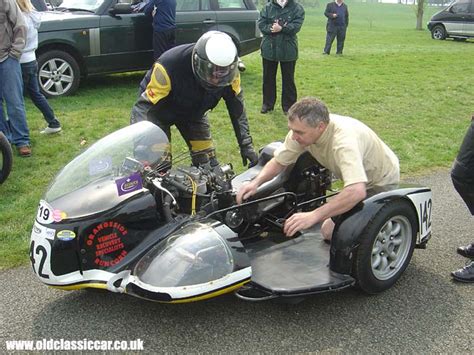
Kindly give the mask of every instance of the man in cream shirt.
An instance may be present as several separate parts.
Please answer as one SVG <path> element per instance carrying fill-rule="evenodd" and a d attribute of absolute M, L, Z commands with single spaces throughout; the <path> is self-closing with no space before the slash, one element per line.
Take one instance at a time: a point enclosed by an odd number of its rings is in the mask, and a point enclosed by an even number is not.
<path fill-rule="evenodd" d="M 237 193 L 237 202 L 239 203 L 253 195 L 261 184 L 271 179 L 279 173 L 287 166 L 295 162 L 303 152 L 308 151 L 318 162 L 331 171 L 344 182 L 344 186 L 341 192 L 319 208 L 309 212 L 295 213 L 285 221 L 283 232 L 288 236 L 292 236 L 298 231 L 309 228 L 317 223 L 322 223 L 321 231 L 325 240 L 331 240 L 334 224 L 332 218 L 348 211 L 365 198 L 367 189 L 376 186 L 384 186 L 399 183 L 399 160 L 389 147 L 368 127 L 358 120 L 348 117 L 330 114 L 324 103 L 315 98 L 308 97 L 297 102 L 289 109 L 288 120 L 289 132 L 283 145 L 275 153 L 273 159 L 269 161 L 255 179 L 241 187 Z"/>

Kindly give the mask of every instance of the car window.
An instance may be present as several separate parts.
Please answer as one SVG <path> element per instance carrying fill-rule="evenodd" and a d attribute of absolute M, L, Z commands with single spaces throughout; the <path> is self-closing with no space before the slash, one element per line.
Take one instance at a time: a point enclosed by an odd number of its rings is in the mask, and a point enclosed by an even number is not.
<path fill-rule="evenodd" d="M 188 11 L 199 11 L 200 9 L 206 11 L 206 10 L 210 10 L 210 0 L 177 0 L 177 5 L 176 10 L 177 12 Z M 201 7 L 200 5 L 201 2 Z"/>
<path fill-rule="evenodd" d="M 221 9 L 246 9 L 246 4 L 245 6 L 244 0 L 218 0 L 218 8 Z"/>
<path fill-rule="evenodd" d="M 452 5 L 451 10 L 454 13 L 469 13 L 471 0 L 461 0 Z"/>
<path fill-rule="evenodd" d="M 96 10 L 102 5 L 103 1 L 104 0 L 65 0 L 61 2 L 60 3 L 60 7 L 64 8 L 83 9 L 91 11 L 95 11 Z"/>

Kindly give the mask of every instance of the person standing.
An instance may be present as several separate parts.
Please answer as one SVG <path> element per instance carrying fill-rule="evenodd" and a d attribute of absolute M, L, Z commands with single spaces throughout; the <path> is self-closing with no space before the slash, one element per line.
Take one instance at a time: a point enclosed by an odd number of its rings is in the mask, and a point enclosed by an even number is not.
<path fill-rule="evenodd" d="M 270 0 L 261 11 L 258 23 L 259 28 L 263 35 L 261 46 L 261 52 L 263 67 L 263 101 L 261 111 L 262 115 L 273 110 L 276 100 L 276 75 L 279 62 L 282 78 L 282 83 L 281 106 L 284 113 L 286 114 L 291 106 L 297 101 L 297 90 L 294 79 L 295 68 L 298 57 L 298 47 L 297 34 L 300 30 L 305 18 L 305 12 L 302 6 L 294 0 Z"/>
<path fill-rule="evenodd" d="M 216 31 L 208 31 L 200 37 L 196 43 L 180 45 L 173 48 L 164 53 L 153 65 L 140 84 L 140 94 L 132 109 L 130 120 L 131 124 L 145 120 L 151 121 L 162 129 L 171 141 L 171 126 L 175 125 L 186 142 L 190 152 L 193 165 L 214 167 L 219 164 L 215 155 L 215 149 L 213 145 L 208 118 L 208 112 L 218 105 L 220 100 L 224 99 L 240 150 L 243 165 L 257 165 L 258 157 L 254 149 L 244 104 L 243 92 L 240 85 L 240 74 L 238 70 L 238 62 L 237 49 L 230 36 L 222 32 Z"/>
<path fill-rule="evenodd" d="M 455 188 L 464 201 L 471 214 L 474 215 L 474 115 L 471 120 L 471 124 L 466 133 L 458 154 L 454 162 L 451 174 L 452 181 Z M 466 266 L 451 273 L 453 279 L 457 281 L 470 283 L 474 282 L 474 240 L 471 244 L 458 248 L 457 253 L 471 260 L 471 262 Z"/>
<path fill-rule="evenodd" d="M 19 59 L 26 42 L 26 28 L 24 18 L 15 0 L 0 0 L 0 24 L 2 32 L 0 38 L 0 102 L 2 103 L 0 107 L 0 129 L 12 144 L 16 145 L 19 155 L 23 157 L 27 157 L 31 156 L 31 150 L 29 132 L 26 117 L 23 95 L 23 86 Z M 8 122 L 4 116 L 3 103 L 5 101 L 8 118 Z"/>
<path fill-rule="evenodd" d="M 347 5 L 344 2 L 344 0 L 335 0 L 335 2 L 328 3 L 324 14 L 328 19 L 326 28 L 327 32 L 326 41 L 323 54 L 328 55 L 330 54 L 332 43 L 337 36 L 337 49 L 336 54 L 341 55 L 343 54 L 343 51 L 347 28 L 349 24 L 349 14 Z"/>
<path fill-rule="evenodd" d="M 35 11 L 30 0 L 17 0 L 17 3 L 21 10 L 24 16 L 27 28 L 27 36 L 26 45 L 21 56 L 20 61 L 23 79 L 24 89 L 29 95 L 32 101 L 41 112 L 48 125 L 48 126 L 39 133 L 43 134 L 51 134 L 60 132 L 62 130 L 60 122 L 57 119 L 45 96 L 40 91 L 38 79 L 38 65 L 36 58 L 35 51 L 38 45 L 38 29 L 41 23 L 41 14 Z"/>
<path fill-rule="evenodd" d="M 144 9 L 145 14 L 153 17 L 153 60 L 156 61 L 162 53 L 175 46 L 175 39 L 176 23 L 175 19 L 176 15 L 176 0 L 150 0 L 147 4 Z"/>

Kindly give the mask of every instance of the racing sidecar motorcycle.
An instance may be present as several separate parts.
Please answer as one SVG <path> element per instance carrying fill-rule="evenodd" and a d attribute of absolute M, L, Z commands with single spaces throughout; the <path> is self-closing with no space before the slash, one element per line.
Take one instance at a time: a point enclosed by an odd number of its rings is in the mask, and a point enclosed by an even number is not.
<path fill-rule="evenodd" d="M 177 164 L 183 156 L 176 156 L 171 166 L 169 141 L 161 129 L 149 122 L 140 122 L 115 132 L 97 142 L 65 166 L 55 178 L 40 203 L 31 236 L 30 257 L 33 270 L 44 284 L 63 289 L 99 288 L 160 302 L 178 303 L 205 299 L 233 291 L 240 298 L 254 301 L 274 298 L 299 299 L 311 294 L 339 290 L 355 285 L 367 293 L 378 293 L 391 287 L 406 269 L 415 248 L 424 248 L 431 234 L 432 195 L 429 188 L 416 186 L 396 186 L 382 190 L 369 190 L 367 198 L 351 210 L 338 218 L 331 245 L 324 243 L 318 225 L 290 239 L 282 234 L 283 221 L 294 212 L 311 210 L 326 202 L 332 176 L 310 156 L 303 154 L 296 163 L 260 187 L 251 200 L 240 205 L 235 204 L 235 192 L 239 186 L 258 174 L 280 143 L 271 143 L 260 150 L 258 165 L 237 176 L 233 172 L 230 164 L 211 169 Z"/>

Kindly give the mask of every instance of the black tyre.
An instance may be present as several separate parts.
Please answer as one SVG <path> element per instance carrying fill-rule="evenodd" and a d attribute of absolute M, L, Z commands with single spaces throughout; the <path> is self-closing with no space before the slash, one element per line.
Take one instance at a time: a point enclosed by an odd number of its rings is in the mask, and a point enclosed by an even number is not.
<path fill-rule="evenodd" d="M 431 31 L 432 38 L 438 40 L 442 40 L 446 39 L 446 31 L 443 25 L 436 25 Z"/>
<path fill-rule="evenodd" d="M 12 168 L 12 150 L 10 144 L 7 139 L 1 131 L 0 134 L 0 185 L 6 180 L 10 173 Z"/>
<path fill-rule="evenodd" d="M 356 253 L 354 260 L 353 276 L 356 278 L 358 287 L 365 292 L 371 294 L 375 294 L 386 290 L 395 284 L 408 265 L 411 259 L 416 241 L 417 227 L 417 218 L 416 213 L 412 206 L 409 202 L 402 200 L 397 200 L 386 204 L 374 217 L 368 224 L 361 237 L 361 241 Z"/>
<path fill-rule="evenodd" d="M 38 78 L 40 86 L 40 89 L 46 97 L 54 97 L 70 95 L 76 91 L 79 85 L 81 75 L 79 66 L 75 58 L 66 52 L 59 50 L 52 50 L 42 53 L 38 58 Z"/>

